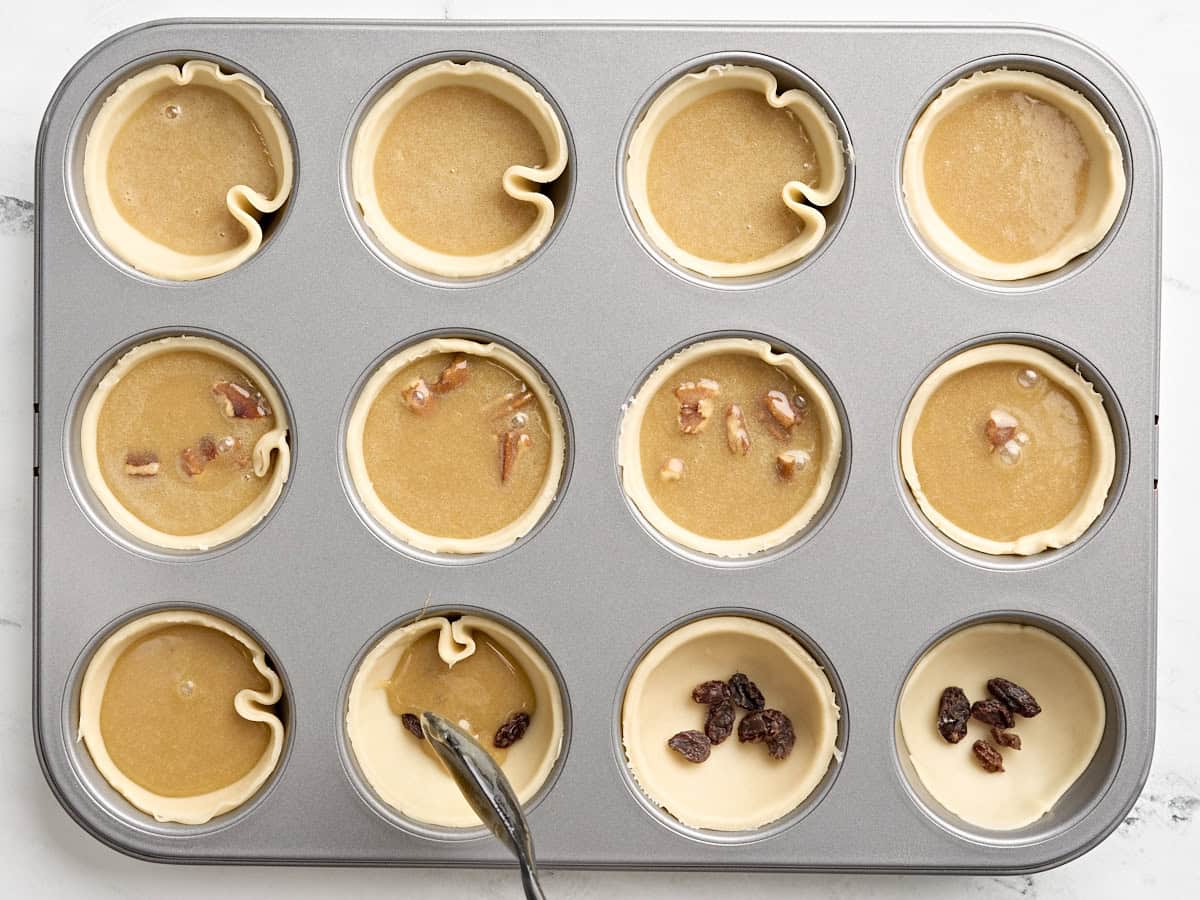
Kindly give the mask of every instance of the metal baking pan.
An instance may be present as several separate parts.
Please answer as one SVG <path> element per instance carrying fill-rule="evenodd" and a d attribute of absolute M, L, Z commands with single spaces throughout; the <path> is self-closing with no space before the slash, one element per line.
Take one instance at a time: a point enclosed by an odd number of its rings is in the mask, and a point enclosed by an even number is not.
<path fill-rule="evenodd" d="M 1160 158 L 1153 125 L 1134 88 L 1106 58 L 1067 36 L 1032 27 L 165 21 L 122 32 L 88 53 L 66 77 L 47 110 L 37 153 L 34 732 L 45 776 L 67 811 L 96 838 L 133 856 L 170 862 L 507 866 L 501 845 L 480 835 L 453 841 L 399 827 L 363 800 L 342 737 L 343 688 L 359 653 L 378 631 L 431 602 L 502 615 L 528 630 L 551 654 L 568 692 L 570 723 L 560 768 L 530 814 L 542 860 L 555 867 L 1026 872 L 1057 865 L 1088 850 L 1113 830 L 1136 799 L 1151 761 L 1154 727 L 1156 576 L 1156 429 L 1160 283 Z M 567 476 L 551 518 L 510 552 L 455 566 L 397 551 L 363 526 L 339 462 L 342 416 L 362 375 L 387 349 L 430 331 L 494 334 L 529 355 L 552 377 L 570 421 Z M 614 448 L 623 405 L 654 361 L 700 334 L 749 331 L 800 350 L 828 378 L 844 410 L 849 441 L 841 482 L 816 531 L 767 559 L 717 565 L 668 549 L 642 526 L 619 485 Z M 788 623 L 820 654 L 841 694 L 843 755 L 803 814 L 747 840 L 687 832 L 639 796 L 623 764 L 616 717 L 625 676 L 653 637 L 685 616 L 734 608 Z M 539 253 L 504 275 L 454 287 L 401 270 L 373 248 L 347 197 L 347 143 L 367 97 L 415 59 L 492 57 L 530 77 L 558 107 L 571 138 L 571 164 L 558 189 L 559 224 Z M 794 271 L 719 288 L 675 269 L 646 247 L 621 190 L 623 144 L 643 104 L 675 74 L 723 58 L 758 61 L 825 98 L 849 148 L 850 177 L 823 247 Z M 901 203 L 898 166 L 908 130 L 924 105 L 960 71 L 1006 63 L 1043 70 L 1085 92 L 1109 119 L 1127 158 L 1128 192 L 1119 221 L 1104 244 L 1055 274 L 1008 286 L 982 285 L 949 272 L 916 239 Z M 214 332 L 247 347 L 275 376 L 290 406 L 295 465 L 287 491 L 268 520 L 245 540 L 187 560 L 143 551 L 112 529 L 76 473 L 76 416 L 91 384 L 122 349 L 151 333 Z M 897 468 L 897 436 L 905 403 L 925 373 L 962 344 L 997 335 L 1039 343 L 1099 380 L 1116 429 L 1119 472 L 1104 516 L 1068 549 L 1020 561 L 976 557 L 947 545 L 916 512 Z M 93 109 L 121 79 L 151 62 L 200 56 L 220 59 L 264 83 L 294 134 L 296 189 L 260 253 L 238 269 L 205 281 L 170 285 L 133 273 L 94 239 L 81 194 L 81 149 Z M 108 790 L 74 735 L 79 674 L 90 650 L 118 621 L 155 604 L 202 605 L 245 625 L 265 643 L 286 685 L 289 738 L 279 772 L 243 810 L 196 828 L 155 824 Z M 1030 830 L 991 840 L 938 813 L 906 779 L 895 733 L 896 697 L 914 659 L 954 623 L 996 613 L 1048 623 L 1092 661 L 1109 701 L 1109 727 L 1095 762 L 1056 809 Z"/>

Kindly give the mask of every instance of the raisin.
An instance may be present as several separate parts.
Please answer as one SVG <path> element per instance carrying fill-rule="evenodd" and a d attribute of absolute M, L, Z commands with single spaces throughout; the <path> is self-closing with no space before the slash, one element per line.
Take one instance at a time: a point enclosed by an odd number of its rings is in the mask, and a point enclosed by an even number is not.
<path fill-rule="evenodd" d="M 738 732 L 739 741 L 745 743 L 755 743 L 766 742 L 768 751 L 773 758 L 784 759 L 790 754 L 795 742 L 795 733 L 790 719 L 780 711 L 772 708 L 748 713 L 739 723 Z"/>
<path fill-rule="evenodd" d="M 1003 760 L 998 750 L 983 740 L 978 740 L 973 743 L 972 751 L 984 769 L 989 772 L 1004 772 Z"/>
<path fill-rule="evenodd" d="M 698 731 L 692 730 L 686 730 L 678 733 L 669 739 L 667 743 L 670 748 L 681 754 L 684 758 L 693 763 L 701 763 L 709 758 L 711 743 L 706 735 Z"/>
<path fill-rule="evenodd" d="M 708 715 L 705 722 L 704 731 L 712 744 L 717 745 L 721 743 L 732 734 L 735 717 L 735 708 L 733 702 L 727 699 L 709 707 Z"/>
<path fill-rule="evenodd" d="M 967 735 L 967 724 L 972 712 L 970 702 L 961 688 L 952 686 L 945 689 L 942 693 L 938 709 L 937 728 L 942 737 L 949 743 L 958 743 Z"/>
<path fill-rule="evenodd" d="M 766 710 L 765 713 L 776 713 L 778 718 L 778 724 L 774 733 L 768 733 L 766 742 L 769 755 L 776 760 L 782 760 L 788 757 L 794 747 L 796 738 L 793 726 L 790 719 L 784 714 L 776 710 Z"/>
<path fill-rule="evenodd" d="M 514 712 L 497 730 L 493 739 L 493 745 L 499 749 L 507 748 L 523 738 L 530 724 L 530 715 L 524 712 Z"/>
<path fill-rule="evenodd" d="M 745 715 L 738 726 L 738 738 L 741 743 L 757 743 L 765 741 L 767 736 L 768 724 L 762 710 Z"/>
<path fill-rule="evenodd" d="M 999 677 L 994 677 L 987 682 L 987 689 L 990 694 L 1006 706 L 1011 711 L 1023 717 L 1031 718 L 1041 713 L 1041 707 L 1029 692 L 1022 687 L 1006 679 Z"/>
<path fill-rule="evenodd" d="M 732 692 L 732 698 L 737 705 L 743 709 L 751 711 L 763 710 L 765 706 L 765 700 L 760 690 L 745 674 L 739 672 L 730 677 L 728 684 Z"/>
<path fill-rule="evenodd" d="M 731 695 L 730 686 L 725 682 L 717 680 L 711 680 L 698 685 L 692 692 L 692 699 L 697 703 L 705 705 L 714 705 L 730 699 Z"/>
<path fill-rule="evenodd" d="M 424 740 L 423 729 L 417 716 L 411 713 L 405 713 L 401 715 L 402 725 L 419 740 Z"/>
<path fill-rule="evenodd" d="M 1013 715 L 1009 708 L 999 701 L 994 699 L 975 701 L 971 708 L 972 717 L 986 724 L 1000 727 L 1002 729 L 1008 729 L 1013 727 L 1014 721 Z"/>
<path fill-rule="evenodd" d="M 1004 731 L 993 725 L 991 731 L 992 739 L 998 746 L 1015 750 L 1021 750 L 1021 737 L 1016 733 Z"/>

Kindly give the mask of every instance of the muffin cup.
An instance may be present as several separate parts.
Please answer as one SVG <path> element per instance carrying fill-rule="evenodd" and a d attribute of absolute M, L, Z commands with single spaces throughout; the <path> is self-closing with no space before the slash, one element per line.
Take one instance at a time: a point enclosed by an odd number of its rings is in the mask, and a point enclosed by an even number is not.
<path fill-rule="evenodd" d="M 280 211 L 290 195 L 294 177 L 293 153 L 288 133 L 281 116 L 258 83 L 242 73 L 225 74 L 216 63 L 206 60 L 191 60 L 180 66 L 160 63 L 124 81 L 103 104 L 88 133 L 83 162 L 83 182 L 90 214 L 99 237 L 116 256 L 143 273 L 170 280 L 189 281 L 207 278 L 231 270 L 255 254 L 264 240 L 260 217 Z M 224 252 L 200 255 L 179 252 L 140 232 L 124 219 L 112 201 L 108 180 L 108 154 L 121 128 L 147 99 L 166 88 L 188 84 L 214 88 L 234 98 L 251 117 L 262 136 L 278 175 L 278 184 L 271 198 L 243 184 L 230 187 L 225 200 L 231 216 L 247 230 L 246 240 L 239 246 Z"/>

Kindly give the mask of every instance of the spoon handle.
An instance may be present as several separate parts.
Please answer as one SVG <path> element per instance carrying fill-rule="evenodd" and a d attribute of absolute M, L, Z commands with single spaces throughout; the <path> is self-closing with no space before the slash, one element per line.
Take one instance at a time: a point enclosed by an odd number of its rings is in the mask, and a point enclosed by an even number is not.
<path fill-rule="evenodd" d="M 536 871 L 533 867 L 532 862 L 521 858 L 521 876 L 526 900 L 545 900 L 545 896 L 542 890 Z"/>

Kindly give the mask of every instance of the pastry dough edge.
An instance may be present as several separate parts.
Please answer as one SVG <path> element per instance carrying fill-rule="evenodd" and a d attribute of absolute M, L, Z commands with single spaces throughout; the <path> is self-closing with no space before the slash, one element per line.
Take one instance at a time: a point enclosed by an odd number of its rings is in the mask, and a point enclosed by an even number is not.
<path fill-rule="evenodd" d="M 903 420 L 900 439 L 901 469 L 909 490 L 928 520 L 942 533 L 960 545 L 991 555 L 1029 556 L 1047 549 L 1061 548 L 1077 540 L 1100 515 L 1115 477 L 1116 455 L 1114 434 L 1100 394 L 1077 372 L 1044 350 L 1022 344 L 992 343 L 980 345 L 958 353 L 938 366 L 922 383 L 910 402 Z M 924 407 L 937 388 L 954 375 L 976 366 L 996 362 L 1017 362 L 1040 368 L 1075 399 L 1082 411 L 1094 443 L 1091 473 L 1087 488 L 1066 518 L 1053 527 L 1009 541 L 990 540 L 956 525 L 934 507 L 921 488 L 912 449 L 913 438 Z"/>
<path fill-rule="evenodd" d="M 715 338 L 701 341 L 684 348 L 659 365 L 639 388 L 627 404 L 621 425 L 618 448 L 618 463 L 625 492 L 653 528 L 668 539 L 690 549 L 720 557 L 744 557 L 767 550 L 784 542 L 807 526 L 823 507 L 833 487 L 843 448 L 841 421 L 831 396 L 819 379 L 793 353 L 776 353 L 765 340 L 742 338 Z M 685 528 L 666 515 L 654 500 L 645 482 L 640 455 L 640 437 L 646 404 L 679 369 L 699 359 L 727 353 L 751 355 L 781 369 L 808 394 L 822 423 L 823 459 L 819 477 L 809 498 L 787 522 L 761 535 L 735 539 L 709 538 Z"/>
<path fill-rule="evenodd" d="M 277 715 L 268 709 L 282 699 L 282 683 L 278 675 L 267 663 L 264 649 L 242 629 L 217 616 L 195 610 L 180 609 L 156 612 L 136 618 L 119 628 L 97 648 L 85 670 L 80 689 L 78 739 L 84 743 L 96 767 L 107 782 L 134 806 L 160 821 L 200 826 L 221 814 L 241 806 L 255 794 L 276 769 L 284 744 L 284 725 Z M 109 755 L 101 731 L 101 710 L 108 679 L 120 655 L 137 639 L 165 627 L 178 624 L 199 625 L 219 631 L 237 640 L 251 651 L 253 664 L 270 685 L 265 693 L 245 688 L 234 696 L 235 709 L 242 718 L 267 724 L 271 732 L 269 744 L 259 762 L 237 782 L 214 791 L 190 797 L 165 797 L 136 784 L 118 768 Z"/>
<path fill-rule="evenodd" d="M 1126 181 L 1121 148 L 1105 120 L 1085 96 L 1058 81 L 1034 72 L 1000 69 L 978 71 L 943 89 L 921 114 L 905 146 L 902 168 L 902 193 L 911 221 L 918 232 L 941 259 L 968 275 L 995 281 L 1013 281 L 1055 271 L 1076 257 L 1092 249 L 1104 239 L 1117 219 L 1124 200 Z M 928 139 L 941 117 L 978 90 L 1005 89 L 1025 91 L 1055 106 L 1075 123 L 1092 159 L 1088 192 L 1097 191 L 1091 222 L 1080 222 L 1054 247 L 1034 259 L 1009 263 L 994 261 L 968 246 L 939 216 L 925 191 L 924 152 Z"/>
<path fill-rule="evenodd" d="M 288 443 L 289 421 L 285 405 L 273 382 L 259 366 L 244 353 L 223 342 L 203 336 L 181 335 L 156 339 L 140 344 L 125 352 L 96 386 L 84 409 L 80 430 L 80 451 L 86 481 L 97 498 L 119 526 L 135 538 L 164 549 L 202 551 L 227 543 L 246 533 L 266 517 L 280 497 L 290 473 L 291 450 Z M 235 366 L 251 378 L 267 400 L 275 418 L 276 427 L 262 436 L 252 449 L 256 476 L 261 465 L 268 465 L 271 454 L 276 454 L 271 480 L 253 502 L 217 528 L 195 535 L 176 535 L 161 531 L 145 523 L 124 506 L 108 486 L 100 467 L 97 445 L 98 424 L 103 405 L 120 379 L 139 364 L 155 356 L 179 351 L 207 353 Z"/>
<path fill-rule="evenodd" d="M 190 60 L 182 65 L 160 64 L 129 77 L 105 100 L 89 130 L 84 150 L 83 177 L 85 197 L 98 235 L 108 248 L 123 261 L 150 276 L 179 281 L 204 279 L 231 270 L 253 256 L 261 246 L 263 235 L 260 223 L 251 210 L 261 215 L 279 211 L 289 197 L 294 179 L 294 163 L 290 139 L 280 113 L 267 98 L 261 85 L 242 73 L 224 74 L 216 63 L 205 60 Z M 227 191 L 226 202 L 231 214 L 248 232 L 243 245 L 220 253 L 201 255 L 178 252 L 139 232 L 121 216 L 111 198 L 107 173 L 108 153 L 122 126 L 144 101 L 165 87 L 192 83 L 217 88 L 230 95 L 247 111 L 262 134 L 277 171 L 278 182 L 274 196 L 269 198 L 245 185 L 235 185 Z"/>
<path fill-rule="evenodd" d="M 552 391 L 537 371 L 516 352 L 501 344 L 462 338 L 437 337 L 421 341 L 394 353 L 370 376 L 354 403 L 346 428 L 346 463 L 351 482 L 359 498 L 370 515 L 394 537 L 418 549 L 433 553 L 467 555 L 495 552 L 509 546 L 533 530 L 557 497 L 566 456 L 566 437 L 563 416 Z M 407 524 L 390 510 L 375 490 L 367 468 L 363 448 L 363 436 L 367 419 L 375 400 L 400 369 L 419 358 L 442 353 L 462 353 L 494 360 L 524 381 L 545 411 L 551 442 L 550 459 L 543 486 L 530 505 L 517 519 L 492 533 L 473 538 L 456 538 L 427 534 Z"/>

